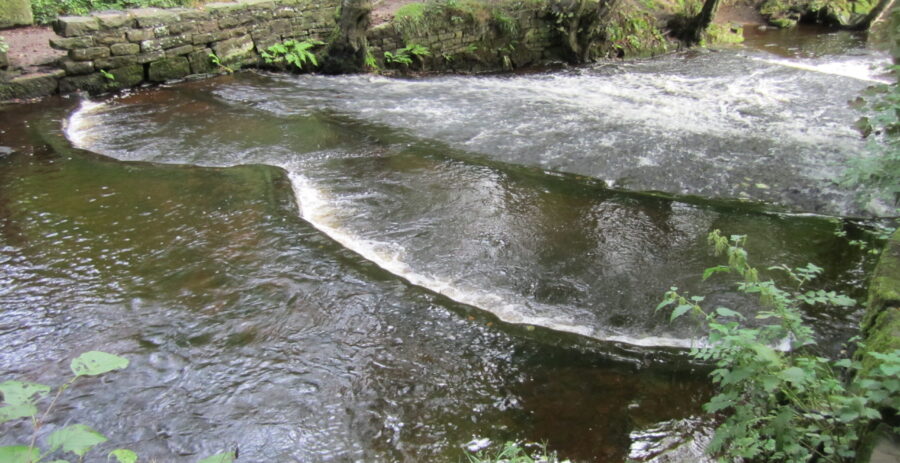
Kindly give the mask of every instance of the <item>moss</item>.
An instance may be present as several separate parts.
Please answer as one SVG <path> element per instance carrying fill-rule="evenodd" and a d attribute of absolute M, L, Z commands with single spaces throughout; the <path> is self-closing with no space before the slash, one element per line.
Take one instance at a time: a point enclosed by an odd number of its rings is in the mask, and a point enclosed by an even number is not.
<path fill-rule="evenodd" d="M 869 288 L 869 298 L 865 315 L 861 326 L 864 339 L 865 348 L 858 353 L 858 358 L 863 362 L 863 374 L 875 364 L 875 360 L 865 353 L 870 352 L 879 352 L 886 353 L 900 348 L 900 231 L 897 231 L 886 244 L 872 277 Z"/>
<path fill-rule="evenodd" d="M 399 21 L 411 21 L 416 22 L 421 21 L 424 19 L 427 6 L 423 3 L 409 3 L 399 8 L 395 14 L 395 19 Z"/>
<path fill-rule="evenodd" d="M 735 44 L 744 42 L 743 31 L 743 27 L 738 24 L 723 25 L 712 23 L 707 29 L 701 42 L 701 46 L 711 46 L 721 44 Z"/>
<path fill-rule="evenodd" d="M 802 17 L 814 18 L 817 22 L 836 25 L 847 26 L 853 25 L 877 6 L 878 0 L 767 0 L 761 5 L 760 12 L 768 19 L 770 23 L 779 27 L 793 27 Z"/>

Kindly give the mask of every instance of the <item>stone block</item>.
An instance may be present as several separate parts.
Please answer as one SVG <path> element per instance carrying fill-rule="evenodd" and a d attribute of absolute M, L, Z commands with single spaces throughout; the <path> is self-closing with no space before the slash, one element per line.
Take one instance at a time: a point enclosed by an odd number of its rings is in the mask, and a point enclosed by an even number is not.
<path fill-rule="evenodd" d="M 210 33 L 215 32 L 219 30 L 218 23 L 216 20 L 207 20 L 205 21 L 199 21 L 194 23 L 195 28 L 194 29 L 194 33 Z"/>
<path fill-rule="evenodd" d="M 255 17 L 251 14 L 244 12 L 239 13 L 227 14 L 220 17 L 218 21 L 218 26 L 223 29 L 231 28 L 253 22 Z"/>
<path fill-rule="evenodd" d="M 204 33 L 200 34 L 194 34 L 192 37 L 192 44 L 196 45 L 200 45 L 207 44 L 214 41 L 214 35 L 210 33 Z"/>
<path fill-rule="evenodd" d="M 0 0 L 0 28 L 6 28 L 10 27 L 30 25 L 34 23 L 30 0 Z"/>
<path fill-rule="evenodd" d="M 75 61 L 88 61 L 100 58 L 105 58 L 110 56 L 110 49 L 107 47 L 91 47 L 89 48 L 69 50 L 68 57 Z"/>
<path fill-rule="evenodd" d="M 141 83 L 144 79 L 144 67 L 139 64 L 133 64 L 127 66 L 116 68 L 109 71 L 115 78 L 114 82 L 121 88 L 133 87 Z"/>
<path fill-rule="evenodd" d="M 118 12 L 110 11 L 108 12 L 104 12 L 94 13 L 93 15 L 98 21 L 102 29 L 116 29 L 124 27 L 131 27 L 134 23 L 133 19 L 125 12 Z"/>
<path fill-rule="evenodd" d="M 60 79 L 59 84 L 59 91 L 63 94 L 70 93 L 81 90 L 87 91 L 93 94 L 104 92 L 108 90 L 108 79 L 104 77 L 100 72 L 90 74 L 81 76 L 71 76 Z"/>
<path fill-rule="evenodd" d="M 16 98 L 36 98 L 50 95 L 56 92 L 59 87 L 59 79 L 65 74 L 62 69 L 46 73 L 30 74 L 15 78 L 5 83 L 0 83 L 0 101 L 8 100 Z"/>
<path fill-rule="evenodd" d="M 121 31 L 117 30 L 109 30 L 109 31 L 97 33 L 93 35 L 94 40 L 95 44 L 100 45 L 110 45 L 120 43 L 127 43 L 128 41 L 125 33 Z"/>
<path fill-rule="evenodd" d="M 167 10 L 155 8 L 142 8 L 138 9 L 129 10 L 129 14 L 136 22 L 137 27 L 146 28 L 170 25 L 180 21 L 179 16 L 174 12 Z"/>
<path fill-rule="evenodd" d="M 135 43 L 139 43 L 154 38 L 153 30 L 148 29 L 134 29 L 126 31 L 126 36 L 129 41 Z"/>
<path fill-rule="evenodd" d="M 138 64 L 137 61 L 137 56 L 133 55 L 127 56 L 117 56 L 106 58 L 100 58 L 94 61 L 94 67 L 98 70 L 102 69 L 107 70 L 129 66 Z"/>
<path fill-rule="evenodd" d="M 169 32 L 176 35 L 186 33 L 192 32 L 196 30 L 196 23 L 189 21 L 183 21 L 178 23 L 168 26 Z"/>
<path fill-rule="evenodd" d="M 110 46 L 110 50 L 111 54 L 115 56 L 126 55 L 136 55 L 140 53 L 141 49 L 140 45 L 133 43 L 122 43 L 118 44 L 114 44 Z"/>
<path fill-rule="evenodd" d="M 166 50 L 166 57 L 169 58 L 177 56 L 185 55 L 194 51 L 194 46 L 190 44 Z"/>
<path fill-rule="evenodd" d="M 100 25 L 98 19 L 94 17 L 82 17 L 67 16 L 59 17 L 53 24 L 54 31 L 59 35 L 65 37 L 74 37 L 87 35 L 89 33 L 100 29 Z"/>
<path fill-rule="evenodd" d="M 78 37 L 63 38 L 55 37 L 50 39 L 49 42 L 51 47 L 58 50 L 68 50 L 93 47 L 94 43 L 92 37 L 88 36 Z"/>
<path fill-rule="evenodd" d="M 163 59 L 165 58 L 165 52 L 161 50 L 156 51 L 144 53 L 137 55 L 136 59 L 138 63 L 143 64 Z"/>
<path fill-rule="evenodd" d="M 148 53 L 159 52 L 163 50 L 163 48 L 159 40 L 145 40 L 140 43 L 140 48 L 142 53 Z"/>
<path fill-rule="evenodd" d="M 201 21 L 209 19 L 209 13 L 203 10 L 198 9 L 182 8 L 174 8 L 169 10 L 177 14 L 181 19 L 181 21 Z"/>
<path fill-rule="evenodd" d="M 204 49 L 192 52 L 186 56 L 189 62 L 192 75 L 193 74 L 204 74 L 211 73 L 217 70 L 217 66 L 213 64 L 209 56 L 212 52 L 212 50 L 204 47 Z"/>
<path fill-rule="evenodd" d="M 148 80 L 155 82 L 164 82 L 170 80 L 179 79 L 189 75 L 191 71 L 188 59 L 182 56 L 155 61 L 150 63 L 148 73 Z"/>
<path fill-rule="evenodd" d="M 167 37 L 158 39 L 160 46 L 165 50 L 182 46 L 187 45 L 192 43 L 191 36 L 188 34 L 183 34 L 175 36 Z"/>
<path fill-rule="evenodd" d="M 254 44 L 251 38 L 247 36 L 238 37 L 226 40 L 216 43 L 212 46 L 213 51 L 220 59 L 224 64 L 241 63 L 245 63 L 255 58 L 254 48 Z"/>
<path fill-rule="evenodd" d="M 91 61 L 74 61 L 70 59 L 63 59 L 59 61 L 60 67 L 64 70 L 66 75 L 82 75 L 94 72 L 94 63 Z"/>

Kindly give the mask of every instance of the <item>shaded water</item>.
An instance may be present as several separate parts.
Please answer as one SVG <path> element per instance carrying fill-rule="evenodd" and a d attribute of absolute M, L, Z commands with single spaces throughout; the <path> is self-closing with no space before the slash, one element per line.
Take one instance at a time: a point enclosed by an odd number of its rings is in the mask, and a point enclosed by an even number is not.
<path fill-rule="evenodd" d="M 861 294 L 865 258 L 832 232 L 845 224 L 808 212 L 852 213 L 849 195 L 826 180 L 862 145 L 849 128 L 854 115 L 844 104 L 878 74 L 849 76 L 786 65 L 758 52 L 728 51 L 525 76 L 396 80 L 365 76 L 278 76 L 247 73 L 82 104 L 69 118 L 75 102 L 3 112 L 11 154 L 0 155 L 0 300 L 2 311 L 0 368 L 11 376 L 58 382 L 72 353 L 99 348 L 128 356 L 133 366 L 102 381 L 87 380 L 45 433 L 69 418 L 90 423 L 148 458 L 179 462 L 237 446 L 244 461 L 457 461 L 472 438 L 545 440 L 576 461 L 650 460 L 666 452 L 696 462 L 705 434 L 699 406 L 709 395 L 703 370 L 687 362 L 681 350 L 703 335 L 687 320 L 674 324 L 652 309 L 670 285 L 709 295 L 709 302 L 749 310 L 724 278 L 699 285 L 698 274 L 718 260 L 707 252 L 705 236 L 712 229 L 751 235 L 750 252 L 757 266 L 816 264 L 830 269 L 819 284 Z M 856 312 L 836 308 L 809 315 L 826 349 L 834 349 L 855 330 Z M 880 56 L 861 54 L 828 58 L 878 64 Z M 1 442 L 25 433 L 18 427 Z"/>

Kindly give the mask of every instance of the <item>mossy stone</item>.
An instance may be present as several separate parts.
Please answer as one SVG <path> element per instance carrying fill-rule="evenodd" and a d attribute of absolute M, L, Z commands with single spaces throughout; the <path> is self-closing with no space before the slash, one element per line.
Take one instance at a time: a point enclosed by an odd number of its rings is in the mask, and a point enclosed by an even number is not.
<path fill-rule="evenodd" d="M 16 26 L 30 25 L 34 23 L 30 0 L 0 0 L 0 28 L 6 28 Z"/>
<path fill-rule="evenodd" d="M 183 78 L 191 73 L 190 65 L 186 57 L 181 56 L 151 62 L 149 66 L 148 79 L 153 82 L 164 82 L 170 80 Z"/>

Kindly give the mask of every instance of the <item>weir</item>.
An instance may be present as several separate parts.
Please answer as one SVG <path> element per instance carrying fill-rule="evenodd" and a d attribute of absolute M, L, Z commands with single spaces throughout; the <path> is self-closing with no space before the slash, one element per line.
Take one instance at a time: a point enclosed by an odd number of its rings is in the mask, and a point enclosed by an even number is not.
<path fill-rule="evenodd" d="M 88 422 L 111 438 L 109 445 L 133 447 L 143 459 L 186 463 L 223 450 L 239 449 L 240 461 L 344 462 L 459 461 L 469 446 L 515 440 L 541 441 L 576 462 L 701 462 L 714 425 L 700 407 L 713 393 L 705 366 L 688 358 L 687 349 L 704 343 L 704 331 L 687 317 L 673 322 L 656 306 L 670 287 L 752 316 L 755 300 L 735 293 L 733 281 L 720 274 L 702 283 L 703 270 L 720 263 L 704 238 L 710 230 L 747 235 L 750 258 L 757 268 L 815 264 L 827 270 L 809 289 L 844 290 L 861 302 L 867 297 L 866 277 L 879 259 L 848 240 L 872 242 L 868 231 L 876 225 L 833 178 L 865 144 L 850 127 L 858 114 L 845 103 L 887 77 L 881 70 L 890 57 L 865 48 L 863 38 L 846 30 L 808 41 L 801 30 L 795 38 L 761 32 L 752 46 L 516 74 L 399 79 L 367 74 L 331 76 L 253 71 L 218 76 L 114 95 L 49 99 L 0 109 L 0 346 L 0 372 L 51 384 L 63 376 L 73 352 L 109 349 L 132 360 L 131 367 L 100 380 L 85 379 L 59 401 L 64 414 L 50 419 L 40 438 L 69 422 Z M 892 282 L 875 288 L 873 302 L 889 315 L 866 315 L 862 306 L 806 311 L 823 355 L 838 352 L 860 326 L 895 326 Z M 21 425 L 0 437 L 1 446 L 30 436 Z M 432 47 L 460 45 L 439 35 Z M 879 279 L 893 271 L 883 263 Z"/>

